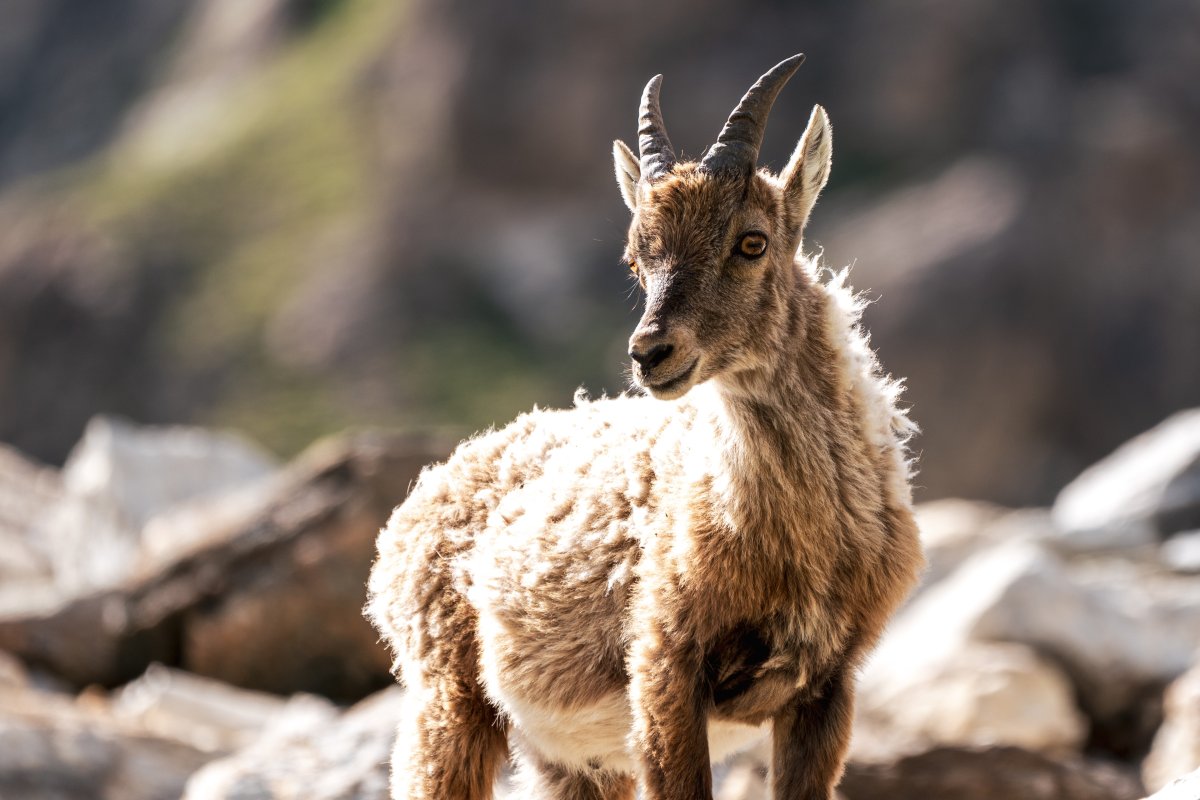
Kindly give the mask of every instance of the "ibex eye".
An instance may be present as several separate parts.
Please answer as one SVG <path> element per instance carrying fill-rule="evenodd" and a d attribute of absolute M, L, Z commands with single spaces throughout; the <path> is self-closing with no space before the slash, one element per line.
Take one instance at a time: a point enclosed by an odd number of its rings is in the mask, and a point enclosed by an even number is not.
<path fill-rule="evenodd" d="M 760 233 L 753 232 L 743 235 L 739 241 L 736 250 L 737 253 L 749 259 L 756 259 L 764 254 L 767 248 L 768 242 L 766 236 Z"/>

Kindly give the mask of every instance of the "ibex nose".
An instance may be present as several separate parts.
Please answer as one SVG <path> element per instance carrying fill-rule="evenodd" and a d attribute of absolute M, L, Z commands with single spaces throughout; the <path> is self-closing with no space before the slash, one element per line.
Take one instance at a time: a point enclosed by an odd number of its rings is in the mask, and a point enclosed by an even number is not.
<path fill-rule="evenodd" d="M 647 331 L 635 333 L 630 341 L 629 356 L 644 369 L 649 370 L 664 362 L 674 351 L 674 346 L 666 341 L 663 335 Z"/>
<path fill-rule="evenodd" d="M 674 349 L 673 345 L 667 344 L 660 344 L 652 346 L 647 352 L 639 352 L 632 348 L 629 353 L 632 359 L 639 363 L 645 369 L 652 369 L 664 361 L 670 356 Z"/>

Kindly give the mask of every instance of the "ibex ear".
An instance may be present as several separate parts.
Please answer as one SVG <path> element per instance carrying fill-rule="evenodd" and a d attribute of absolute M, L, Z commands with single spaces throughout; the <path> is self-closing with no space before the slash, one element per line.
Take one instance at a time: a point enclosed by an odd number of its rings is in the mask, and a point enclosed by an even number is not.
<path fill-rule="evenodd" d="M 831 128 L 826 112 L 819 104 L 813 108 L 807 128 L 782 174 L 786 201 L 798 230 L 803 229 L 820 192 L 827 182 L 830 170 L 832 149 Z"/>
<path fill-rule="evenodd" d="M 637 187 L 641 172 L 638 159 L 627 145 L 619 140 L 615 140 L 613 148 L 613 154 L 616 178 L 623 198 L 628 208 L 632 211 L 636 209 Z"/>

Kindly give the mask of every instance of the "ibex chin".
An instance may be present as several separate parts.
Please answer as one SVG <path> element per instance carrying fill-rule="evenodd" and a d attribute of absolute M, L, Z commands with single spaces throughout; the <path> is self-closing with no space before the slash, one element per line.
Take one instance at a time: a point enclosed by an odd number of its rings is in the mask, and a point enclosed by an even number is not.
<path fill-rule="evenodd" d="M 393 649 L 409 702 L 392 760 L 393 798 L 486 799 L 511 743 L 521 797 L 631 800 L 639 787 L 647 800 L 712 798 L 712 764 L 768 735 L 772 738 L 771 781 L 776 799 L 829 800 L 842 771 L 850 735 L 856 669 L 912 586 L 923 562 L 912 514 L 905 443 L 914 426 L 896 405 L 899 385 L 883 375 L 858 323 L 862 304 L 836 275 L 798 254 L 803 229 L 830 169 L 831 134 L 826 112 L 816 106 L 798 146 L 780 175 L 755 168 L 765 121 L 775 97 L 803 60 L 798 54 L 771 69 L 746 94 L 700 162 L 677 161 L 658 108 L 661 75 L 647 84 L 640 107 L 638 158 L 619 140 L 613 150 L 619 189 L 633 215 L 624 256 L 645 292 L 645 311 L 629 342 L 634 379 L 646 394 L 577 403 L 572 410 L 536 411 L 462 444 L 446 463 L 427 470 L 380 534 L 367 611 Z"/>

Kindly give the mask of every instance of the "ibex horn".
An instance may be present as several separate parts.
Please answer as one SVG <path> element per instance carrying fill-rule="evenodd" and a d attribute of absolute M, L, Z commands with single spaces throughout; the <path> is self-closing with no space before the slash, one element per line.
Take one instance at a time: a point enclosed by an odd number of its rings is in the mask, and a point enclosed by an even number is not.
<path fill-rule="evenodd" d="M 639 126 L 638 130 L 640 158 L 641 179 L 650 181 L 670 171 L 676 160 L 662 117 L 659 100 L 662 75 L 657 75 L 648 82 L 643 93 L 639 113 Z"/>
<path fill-rule="evenodd" d="M 744 96 L 725 124 L 716 142 L 709 150 L 700 164 L 700 169 L 710 174 L 722 172 L 748 173 L 755 169 L 768 115 L 779 92 L 804 61 L 804 54 L 798 54 L 779 63 L 760 78 Z"/>

